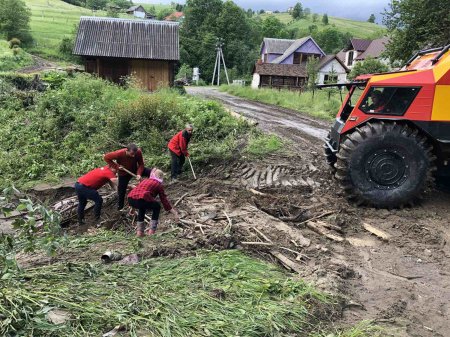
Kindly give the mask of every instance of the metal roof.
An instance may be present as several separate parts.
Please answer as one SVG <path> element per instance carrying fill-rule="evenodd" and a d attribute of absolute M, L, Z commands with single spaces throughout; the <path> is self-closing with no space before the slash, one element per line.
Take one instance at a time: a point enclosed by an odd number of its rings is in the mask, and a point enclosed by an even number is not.
<path fill-rule="evenodd" d="M 73 52 L 75 55 L 88 56 L 132 58 L 139 59 L 172 60 L 179 60 L 179 24 L 175 22 L 148 20 L 138 20 L 92 17 L 81 17 L 78 31 Z"/>
<path fill-rule="evenodd" d="M 385 50 L 386 48 L 386 43 L 387 45 L 389 41 L 389 37 L 383 37 L 383 38 L 372 40 L 370 44 L 365 51 L 361 54 L 357 56 L 356 60 L 363 60 L 369 56 L 375 58 L 379 57 Z"/>
<path fill-rule="evenodd" d="M 266 49 L 267 53 L 276 54 L 282 54 L 296 41 L 294 40 L 283 39 L 267 38 L 263 38 L 263 43 L 266 47 Z"/>
<path fill-rule="evenodd" d="M 328 54 L 330 55 L 326 55 L 320 59 L 318 66 L 318 68 L 319 70 L 326 66 L 329 63 L 335 59 L 345 70 L 347 73 L 348 69 L 345 65 L 339 58 L 338 56 L 333 54 Z"/>
<path fill-rule="evenodd" d="M 311 40 L 317 47 L 322 53 L 323 57 L 324 56 L 326 55 L 314 40 L 311 36 L 308 36 L 303 38 L 295 40 L 294 41 L 285 51 L 282 55 L 273 60 L 272 63 L 278 64 L 282 62 L 289 56 L 304 44 L 308 41 Z"/>

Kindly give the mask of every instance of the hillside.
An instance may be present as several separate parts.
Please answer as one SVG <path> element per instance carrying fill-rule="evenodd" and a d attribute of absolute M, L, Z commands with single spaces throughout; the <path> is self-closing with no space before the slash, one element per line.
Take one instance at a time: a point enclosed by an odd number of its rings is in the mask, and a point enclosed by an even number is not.
<path fill-rule="evenodd" d="M 66 36 L 71 34 L 74 29 L 74 26 L 78 23 L 81 16 L 106 16 L 106 11 L 92 11 L 88 9 L 72 5 L 59 0 L 33 0 L 25 2 L 31 10 L 32 16 L 30 25 L 31 27 L 31 32 L 36 44 L 30 52 L 46 57 L 57 57 L 59 42 Z M 128 18 L 133 18 L 133 17 L 122 13 L 119 17 Z M 158 11 L 162 5 L 155 5 L 155 7 Z"/>
<path fill-rule="evenodd" d="M 316 25 L 320 31 L 328 27 L 333 27 L 343 33 L 350 33 L 353 37 L 360 38 L 374 38 L 382 36 L 385 30 L 384 27 L 376 24 L 363 21 L 357 21 L 349 19 L 333 17 L 329 16 L 329 25 L 322 24 L 322 17 L 320 14 L 317 21 L 313 22 L 311 15 L 307 19 L 293 20 L 291 15 L 287 13 L 276 13 L 272 14 L 260 14 L 261 18 L 264 18 L 270 15 L 276 16 L 280 21 L 284 23 L 290 28 L 294 28 L 298 29 L 301 36 L 309 34 L 308 27 L 312 25 Z"/>
<path fill-rule="evenodd" d="M 33 62 L 31 55 L 19 48 L 15 54 L 12 49 L 10 49 L 8 42 L 0 39 L 0 72 L 5 71 L 10 71 L 14 70 L 31 65 Z"/>

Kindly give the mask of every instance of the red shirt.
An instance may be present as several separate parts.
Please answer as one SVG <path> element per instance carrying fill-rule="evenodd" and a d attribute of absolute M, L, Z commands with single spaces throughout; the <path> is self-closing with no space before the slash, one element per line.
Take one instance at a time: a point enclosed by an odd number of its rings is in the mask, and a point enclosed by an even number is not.
<path fill-rule="evenodd" d="M 117 169 L 120 176 L 124 176 L 129 174 L 122 170 L 119 170 L 118 165 L 122 166 L 133 173 L 138 175 L 142 175 L 144 168 L 144 163 L 142 153 L 139 148 L 134 157 L 126 156 L 127 149 L 125 148 L 120 150 L 119 150 L 105 154 L 104 159 L 110 166 Z M 113 160 L 116 160 L 117 164 L 114 163 Z"/>
<path fill-rule="evenodd" d="M 182 154 L 186 156 L 190 155 L 189 154 L 187 150 L 188 145 L 190 138 L 190 136 L 186 130 L 183 130 L 178 133 L 170 140 L 168 144 L 168 148 L 178 156 Z"/>
<path fill-rule="evenodd" d="M 89 172 L 78 179 L 78 182 L 85 186 L 96 190 L 100 188 L 111 180 L 117 176 L 110 170 L 108 166 L 103 167 L 94 169 Z"/>
<path fill-rule="evenodd" d="M 162 183 L 150 178 L 151 179 L 145 179 L 140 182 L 134 189 L 132 189 L 128 195 L 128 199 L 129 198 L 136 200 L 143 199 L 149 202 L 154 202 L 157 195 L 159 195 L 161 201 L 163 205 L 165 210 L 168 211 L 172 209 L 172 207 L 165 193 Z"/>

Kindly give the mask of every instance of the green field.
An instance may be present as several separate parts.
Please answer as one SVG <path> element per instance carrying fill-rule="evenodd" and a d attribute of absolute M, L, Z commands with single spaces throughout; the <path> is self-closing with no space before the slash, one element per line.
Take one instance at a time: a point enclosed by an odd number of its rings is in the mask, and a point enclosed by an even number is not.
<path fill-rule="evenodd" d="M 106 11 L 92 11 L 88 9 L 72 5 L 59 0 L 32 0 L 26 2 L 27 6 L 31 9 L 32 16 L 30 25 L 32 35 L 35 41 L 34 47 L 30 49 L 31 52 L 49 58 L 58 58 L 58 47 L 60 42 L 65 36 L 69 36 L 74 29 L 74 26 L 78 23 L 81 16 L 97 16 L 106 17 Z M 171 6 L 161 5 L 154 5 L 157 10 Z M 133 18 L 132 16 L 125 14 L 119 14 L 123 18 Z"/>
<path fill-rule="evenodd" d="M 360 38 L 377 38 L 382 36 L 385 32 L 384 27 L 376 24 L 363 21 L 358 21 L 342 18 L 338 18 L 329 16 L 329 25 L 322 24 L 322 17 L 320 14 L 317 22 L 312 22 L 312 14 L 307 19 L 293 20 L 292 16 L 288 13 L 275 13 L 273 14 L 261 14 L 260 16 L 263 18 L 273 15 L 277 17 L 283 23 L 287 24 L 288 28 L 298 28 L 301 36 L 309 35 L 308 27 L 314 24 L 318 27 L 319 31 L 329 27 L 334 27 L 342 33 L 350 33 L 353 37 Z"/>
<path fill-rule="evenodd" d="M 33 64 L 33 60 L 30 54 L 21 49 L 20 48 L 15 56 L 13 50 L 9 48 L 9 43 L 4 40 L 0 40 L 0 72 L 5 71 L 10 71 L 25 67 Z"/>

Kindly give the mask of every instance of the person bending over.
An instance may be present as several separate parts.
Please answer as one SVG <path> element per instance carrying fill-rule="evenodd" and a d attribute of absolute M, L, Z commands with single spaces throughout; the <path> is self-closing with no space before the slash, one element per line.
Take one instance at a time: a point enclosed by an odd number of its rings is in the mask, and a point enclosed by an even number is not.
<path fill-rule="evenodd" d="M 88 200 L 92 200 L 95 204 L 94 209 L 95 220 L 99 222 L 103 200 L 97 190 L 107 183 L 114 189 L 116 189 L 117 179 L 116 175 L 117 171 L 113 168 L 108 166 L 103 167 L 94 169 L 81 177 L 78 180 L 75 184 L 75 188 L 79 202 L 77 211 L 78 221 L 79 225 L 84 225 L 84 212 Z"/>
<path fill-rule="evenodd" d="M 157 229 L 161 207 L 160 203 L 155 199 L 158 195 L 166 211 L 170 211 L 175 217 L 177 222 L 179 221 L 178 213 L 171 205 L 165 193 L 163 183 L 163 172 L 158 169 L 153 169 L 150 175 L 150 178 L 142 180 L 136 187 L 132 189 L 128 195 L 128 201 L 129 205 L 137 209 L 138 209 L 137 230 L 137 236 L 140 237 L 144 236 L 145 228 L 145 217 L 147 210 L 152 212 L 150 227 L 146 232 L 149 235 L 153 235 Z"/>

